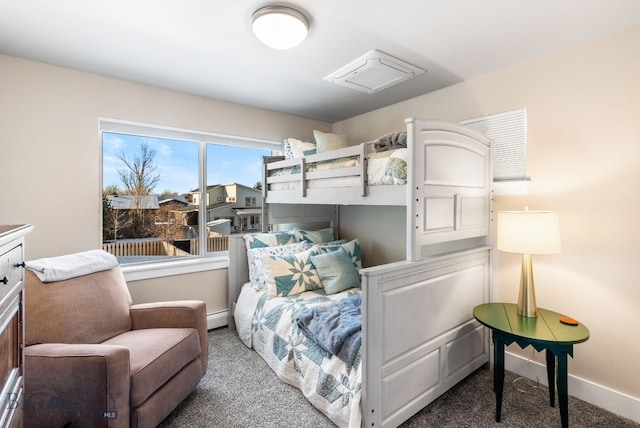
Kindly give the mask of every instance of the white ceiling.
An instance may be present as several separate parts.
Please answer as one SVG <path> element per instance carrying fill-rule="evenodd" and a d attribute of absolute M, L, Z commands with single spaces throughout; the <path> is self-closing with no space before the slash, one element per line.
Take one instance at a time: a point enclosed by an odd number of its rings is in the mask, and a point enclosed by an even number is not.
<path fill-rule="evenodd" d="M 270 3 L 256 0 L 0 0 L 0 53 L 6 54 L 233 102 L 334 122 L 442 88 L 481 75 L 590 41 L 640 24 L 640 0 L 296 0 L 278 3 L 296 7 L 310 19 L 309 36 L 300 46 L 288 51 L 273 50 L 261 44 L 250 31 L 250 17 L 255 10 Z M 327 82 L 322 78 L 373 49 L 390 54 L 428 71 L 416 78 L 375 94 L 368 94 Z"/>

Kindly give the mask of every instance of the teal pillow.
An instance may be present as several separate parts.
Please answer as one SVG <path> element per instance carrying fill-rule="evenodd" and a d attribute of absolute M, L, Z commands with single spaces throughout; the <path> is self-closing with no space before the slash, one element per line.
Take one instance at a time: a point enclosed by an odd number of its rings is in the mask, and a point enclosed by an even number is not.
<path fill-rule="evenodd" d="M 362 263 L 361 248 L 359 242 L 357 238 L 353 240 L 345 243 L 338 244 L 330 243 L 325 243 L 317 244 L 312 247 L 316 253 L 325 253 L 337 250 L 339 248 L 343 248 L 350 257 L 353 263 L 356 270 L 363 268 Z"/>
<path fill-rule="evenodd" d="M 337 250 L 326 253 L 312 255 L 311 260 L 317 271 L 326 294 L 334 294 L 347 289 L 360 287 L 360 280 L 358 271 L 355 268 L 350 257 L 344 249 L 340 247 Z"/>
<path fill-rule="evenodd" d="M 294 243 L 294 236 L 292 231 L 279 231 L 277 232 L 248 234 L 244 236 L 247 250 L 250 250 L 256 248 L 272 247 Z"/>
<path fill-rule="evenodd" d="M 324 243 L 329 242 L 334 240 L 334 228 L 327 228 L 319 230 L 311 231 L 299 229 L 294 227 L 293 233 L 295 242 Z"/>

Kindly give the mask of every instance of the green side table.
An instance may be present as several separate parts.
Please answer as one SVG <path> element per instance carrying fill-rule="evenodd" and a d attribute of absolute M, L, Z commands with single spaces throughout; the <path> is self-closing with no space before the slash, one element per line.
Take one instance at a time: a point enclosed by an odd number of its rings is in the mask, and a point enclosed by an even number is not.
<path fill-rule="evenodd" d="M 538 308 L 538 316 L 534 318 L 524 317 L 517 314 L 517 305 L 506 303 L 488 303 L 474 307 L 473 314 L 478 321 L 492 330 L 492 338 L 494 346 L 494 391 L 496 395 L 496 421 L 500 423 L 504 382 L 504 362 L 505 346 L 515 342 L 523 349 L 529 345 L 538 351 L 546 350 L 546 364 L 550 398 L 550 405 L 555 408 L 555 386 L 557 382 L 558 397 L 562 427 L 568 428 L 568 395 L 567 372 L 567 355 L 573 356 L 573 345 L 588 340 L 590 331 L 582 324 L 568 325 L 559 321 L 566 316 L 555 312 Z M 554 381 L 557 360 L 557 381 Z"/>

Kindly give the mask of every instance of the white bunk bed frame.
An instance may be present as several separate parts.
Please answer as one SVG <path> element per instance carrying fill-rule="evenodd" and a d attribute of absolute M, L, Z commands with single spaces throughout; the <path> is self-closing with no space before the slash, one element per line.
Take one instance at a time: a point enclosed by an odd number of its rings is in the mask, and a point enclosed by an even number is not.
<path fill-rule="evenodd" d="M 489 335 L 472 317 L 473 306 L 489 301 L 491 276 L 491 240 L 492 184 L 490 140 L 483 135 L 457 124 L 437 121 L 426 121 L 407 118 L 408 185 L 366 186 L 356 189 L 307 189 L 294 196 L 291 191 L 268 191 L 268 181 L 264 181 L 263 224 L 275 229 L 297 226 L 307 227 L 333 225 L 338 230 L 338 209 L 335 205 L 339 199 L 344 204 L 405 205 L 407 213 L 406 261 L 362 269 L 362 399 L 361 403 L 362 427 L 396 427 L 474 371 L 489 361 Z M 248 281 L 246 249 L 242 236 L 233 236 L 230 240 L 229 307 L 233 310 L 242 285 Z M 465 243 L 460 250 L 423 257 L 422 249 L 453 241 Z M 404 189 L 403 201 L 398 201 L 399 187 Z M 301 183 L 313 179 L 302 174 Z M 346 193 L 354 198 L 348 203 Z M 233 329 L 234 321 L 230 318 L 229 324 Z M 346 154 L 334 152 L 339 158 Z"/>

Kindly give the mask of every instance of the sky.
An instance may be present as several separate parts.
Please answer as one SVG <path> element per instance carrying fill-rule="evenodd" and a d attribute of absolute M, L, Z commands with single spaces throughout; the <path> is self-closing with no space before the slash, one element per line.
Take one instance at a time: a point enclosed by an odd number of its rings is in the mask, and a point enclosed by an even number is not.
<path fill-rule="evenodd" d="M 111 185 L 115 185 L 122 189 L 123 185 L 119 177 L 118 171 L 125 168 L 123 162 L 119 159 L 118 154 L 123 148 L 129 160 L 140 153 L 140 147 L 145 141 L 151 149 L 155 150 L 154 163 L 156 167 L 155 174 L 161 176 L 153 193 L 160 194 L 166 190 L 180 194 L 186 193 L 198 187 L 198 153 L 199 143 L 156 138 L 135 136 L 104 132 L 103 137 L 103 188 Z M 261 173 L 261 158 L 271 154 L 267 151 L 240 147 L 209 144 L 207 148 L 207 185 L 218 184 L 237 183 L 252 187 L 258 182 L 262 182 Z"/>

